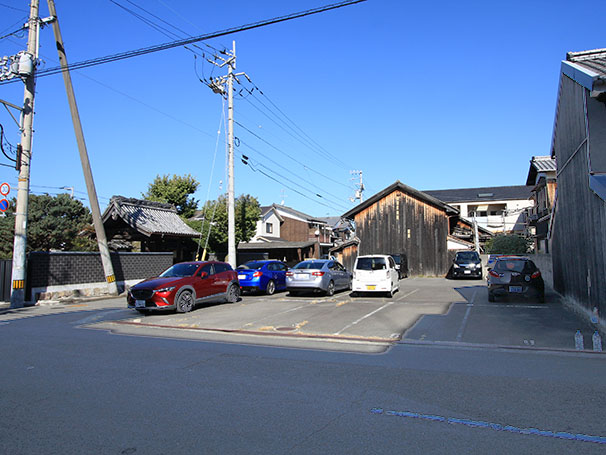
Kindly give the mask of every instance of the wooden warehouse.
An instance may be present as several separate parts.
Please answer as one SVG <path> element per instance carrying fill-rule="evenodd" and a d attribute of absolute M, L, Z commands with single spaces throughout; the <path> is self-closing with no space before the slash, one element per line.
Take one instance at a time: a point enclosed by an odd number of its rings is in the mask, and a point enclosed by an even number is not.
<path fill-rule="evenodd" d="M 575 302 L 589 314 L 597 307 L 601 323 L 606 325 L 606 287 L 604 283 L 604 271 L 606 267 L 606 49 L 591 51 L 568 53 L 566 61 L 562 62 L 552 146 L 552 156 L 557 161 L 557 192 L 551 230 L 554 287 L 561 294 Z"/>
<path fill-rule="evenodd" d="M 403 254 L 407 259 L 409 276 L 445 276 L 451 266 L 447 248 L 447 238 L 450 232 L 449 217 L 458 216 L 457 210 L 437 199 L 400 182 L 396 182 L 344 214 L 343 217 L 354 220 L 356 228 L 356 237 L 360 240 L 357 249 L 359 255 L 376 254 Z"/>

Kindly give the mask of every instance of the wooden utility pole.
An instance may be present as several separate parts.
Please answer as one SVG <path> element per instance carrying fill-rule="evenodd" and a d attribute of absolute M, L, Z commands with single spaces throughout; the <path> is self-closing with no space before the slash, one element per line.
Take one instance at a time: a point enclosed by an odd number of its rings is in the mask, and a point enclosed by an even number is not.
<path fill-rule="evenodd" d="M 20 76 L 24 79 L 25 84 L 24 99 L 22 115 L 21 140 L 22 153 L 20 159 L 17 200 L 15 216 L 15 229 L 13 253 L 11 308 L 19 308 L 24 305 L 25 297 L 27 224 L 30 178 L 30 165 L 32 150 L 33 118 L 34 112 L 35 82 L 35 71 L 38 48 L 39 17 L 38 19 L 39 0 L 31 0 L 27 51 L 20 57 L 24 60 L 31 59 L 31 71 L 26 74 L 19 69 Z"/>
<path fill-rule="evenodd" d="M 109 294 L 117 295 L 118 291 L 106 237 L 103 225 L 95 187 L 83 132 L 68 65 L 56 12 L 54 0 L 48 0 L 48 4 L 50 15 L 56 19 L 53 22 L 53 29 L 64 81 L 79 151 L 83 171 L 86 183 L 89 201 L 91 208 L 92 216 L 103 267 L 108 287 Z"/>

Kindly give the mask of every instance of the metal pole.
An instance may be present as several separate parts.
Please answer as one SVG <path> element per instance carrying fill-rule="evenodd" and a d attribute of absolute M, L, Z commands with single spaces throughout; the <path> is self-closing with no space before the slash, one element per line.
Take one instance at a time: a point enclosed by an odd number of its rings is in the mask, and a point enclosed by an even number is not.
<path fill-rule="evenodd" d="M 48 0 L 49 11 L 51 16 L 55 17 L 53 24 L 53 29 L 54 33 L 65 85 L 80 156 L 83 171 L 86 183 L 91 210 L 100 253 L 103 267 L 108 287 L 109 294 L 117 295 L 118 291 L 106 237 L 103 225 L 96 191 L 93 178 L 81 123 L 76 101 L 61 34 L 54 3 L 54 0 Z"/>
<path fill-rule="evenodd" d="M 22 121 L 21 140 L 22 152 L 20 169 L 18 181 L 18 189 L 15 219 L 15 231 L 13 253 L 11 308 L 19 308 L 24 305 L 25 295 L 26 261 L 27 223 L 30 179 L 30 165 L 32 149 L 33 122 L 35 89 L 35 63 L 34 59 L 31 73 L 25 78 L 24 107 L 22 113 Z M 39 5 L 39 0 L 32 0 L 30 7 L 29 27 L 27 52 L 33 60 L 37 54 L 38 13 Z"/>
<path fill-rule="evenodd" d="M 236 64 L 236 56 L 235 41 L 233 41 L 233 50 L 232 58 L 228 64 L 227 90 L 228 94 L 228 262 L 234 269 L 236 266 L 235 223 L 235 208 L 234 185 L 234 122 L 233 113 L 234 108 L 233 103 L 233 74 Z"/>

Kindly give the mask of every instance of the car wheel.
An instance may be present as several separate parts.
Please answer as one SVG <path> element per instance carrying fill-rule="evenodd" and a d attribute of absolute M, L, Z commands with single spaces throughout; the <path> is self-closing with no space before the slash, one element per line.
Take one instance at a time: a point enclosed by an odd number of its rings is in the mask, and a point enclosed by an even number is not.
<path fill-rule="evenodd" d="M 273 295 L 276 289 L 275 284 L 276 283 L 272 280 L 271 280 L 267 283 L 266 290 L 267 291 L 265 291 L 267 295 Z"/>
<path fill-rule="evenodd" d="M 541 303 L 545 303 L 545 296 L 544 292 L 543 292 L 539 294 L 538 298 L 538 302 Z"/>
<path fill-rule="evenodd" d="M 236 284 L 232 284 L 228 287 L 227 291 L 227 295 L 226 299 L 228 303 L 235 303 L 239 300 L 240 294 L 240 288 Z"/>
<path fill-rule="evenodd" d="M 194 300 L 192 292 L 187 290 L 185 290 L 180 292 L 176 299 L 176 311 L 180 313 L 184 313 L 188 312 L 192 310 L 194 305 Z"/>
<path fill-rule="evenodd" d="M 335 291 L 335 286 L 333 281 L 331 280 L 328 285 L 326 292 L 326 295 L 329 296 L 333 296 Z"/>
<path fill-rule="evenodd" d="M 495 297 L 493 293 L 492 292 L 488 292 L 488 301 L 491 302 L 495 302 Z"/>

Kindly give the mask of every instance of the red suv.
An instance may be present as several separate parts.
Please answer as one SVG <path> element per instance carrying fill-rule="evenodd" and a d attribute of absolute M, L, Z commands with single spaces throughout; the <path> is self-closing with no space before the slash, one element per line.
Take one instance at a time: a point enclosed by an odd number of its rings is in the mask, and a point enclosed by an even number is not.
<path fill-rule="evenodd" d="M 240 295 L 240 287 L 236 273 L 229 264 L 222 262 L 207 261 L 203 262 L 186 262 L 175 264 L 157 277 L 147 279 L 130 288 L 127 294 L 127 300 L 128 308 L 133 308 L 142 313 L 152 310 L 165 310 L 174 309 L 178 312 L 189 312 L 199 303 L 213 301 L 237 302 Z"/>

